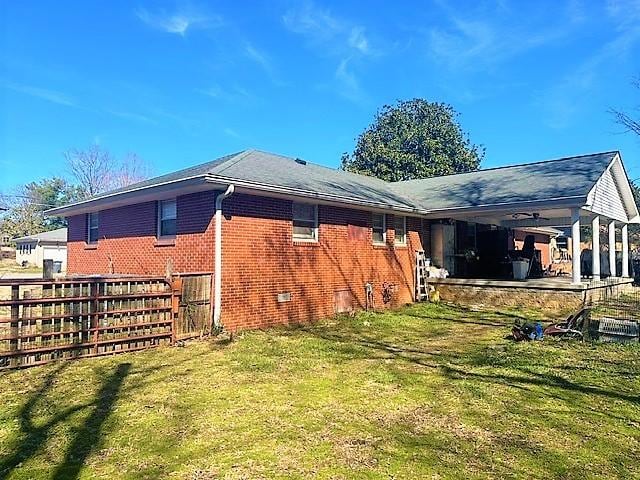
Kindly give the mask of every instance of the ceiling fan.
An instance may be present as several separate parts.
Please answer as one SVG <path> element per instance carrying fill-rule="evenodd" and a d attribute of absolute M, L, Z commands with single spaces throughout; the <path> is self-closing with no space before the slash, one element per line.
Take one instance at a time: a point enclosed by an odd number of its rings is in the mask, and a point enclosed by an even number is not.
<path fill-rule="evenodd" d="M 544 217 L 540 216 L 540 212 L 534 212 L 530 213 L 526 212 L 517 212 L 512 215 L 512 218 L 517 219 L 518 219 L 522 216 L 525 216 L 533 218 L 536 222 L 539 220 L 549 220 L 549 218 Z"/>

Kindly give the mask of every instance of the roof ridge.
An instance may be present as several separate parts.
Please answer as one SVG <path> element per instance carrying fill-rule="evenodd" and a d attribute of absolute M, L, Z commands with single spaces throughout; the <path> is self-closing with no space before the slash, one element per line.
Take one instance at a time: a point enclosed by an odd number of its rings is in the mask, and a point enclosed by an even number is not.
<path fill-rule="evenodd" d="M 274 153 L 259 149 L 252 149 L 251 152 L 258 152 L 283 158 L 294 162 L 298 159 L 304 160 L 306 163 L 322 169 L 331 171 L 332 172 L 338 172 L 344 174 L 353 175 L 361 177 L 388 185 L 392 183 L 376 177 L 359 173 L 352 172 L 347 170 L 343 170 L 339 168 L 335 168 L 317 163 L 313 161 L 306 160 L 300 157 L 293 157 L 276 153 Z"/>
<path fill-rule="evenodd" d="M 620 150 L 612 150 L 608 151 L 598 152 L 563 157 L 559 158 L 542 160 L 538 161 L 521 163 L 517 164 L 500 166 L 466 172 L 448 174 L 431 177 L 390 182 L 391 185 L 397 185 L 403 183 L 418 181 L 429 180 L 439 178 L 465 175 L 470 174 L 520 167 L 534 165 L 543 164 L 587 157 L 610 154 L 619 154 Z"/>
<path fill-rule="evenodd" d="M 227 169 L 236 164 L 250 154 L 257 150 L 251 149 L 247 149 L 242 151 L 241 151 L 234 155 L 229 158 L 220 164 L 219 167 L 223 167 L 215 174 L 218 175 Z"/>

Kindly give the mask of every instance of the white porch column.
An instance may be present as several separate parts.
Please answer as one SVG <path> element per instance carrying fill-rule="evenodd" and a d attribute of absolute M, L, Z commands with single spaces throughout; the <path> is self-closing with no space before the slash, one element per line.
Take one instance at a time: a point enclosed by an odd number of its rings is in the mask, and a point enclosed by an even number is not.
<path fill-rule="evenodd" d="M 609 256 L 610 272 L 611 277 L 617 277 L 616 266 L 616 260 L 615 237 L 615 221 L 611 220 L 608 225 Z"/>
<path fill-rule="evenodd" d="M 594 281 L 599 281 L 600 279 L 600 220 L 597 214 L 592 221 L 592 276 Z"/>
<path fill-rule="evenodd" d="M 572 242 L 572 284 L 581 284 L 581 274 L 580 251 L 580 208 L 572 209 L 572 236 L 571 234 Z"/>
<path fill-rule="evenodd" d="M 622 277 L 629 277 L 629 267 L 628 269 L 629 261 L 629 254 L 628 231 L 628 224 L 623 224 L 621 228 L 622 252 L 622 271 L 621 273 Z"/>

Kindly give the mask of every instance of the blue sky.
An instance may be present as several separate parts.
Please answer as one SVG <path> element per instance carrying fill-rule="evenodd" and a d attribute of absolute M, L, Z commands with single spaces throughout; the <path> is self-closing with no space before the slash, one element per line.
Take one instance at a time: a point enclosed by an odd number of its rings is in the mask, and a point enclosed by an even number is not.
<path fill-rule="evenodd" d="M 460 120 L 474 143 L 486 145 L 486 167 L 613 149 L 621 150 L 631 178 L 640 177 L 640 140 L 614 124 L 607 111 L 611 106 L 630 110 L 640 103 L 640 92 L 630 84 L 633 77 L 640 74 L 640 1 L 586 1 L 386 2 L 270 1 L 266 2 L 130 1 L 0 2 L 0 190 L 47 176 L 65 173 L 63 151 L 97 142 L 119 157 L 135 151 L 160 174 L 250 147 L 301 157 L 336 168 L 342 151 L 352 151 L 356 136 L 369 124 L 380 105 L 414 97 L 451 103 L 461 114 Z"/>

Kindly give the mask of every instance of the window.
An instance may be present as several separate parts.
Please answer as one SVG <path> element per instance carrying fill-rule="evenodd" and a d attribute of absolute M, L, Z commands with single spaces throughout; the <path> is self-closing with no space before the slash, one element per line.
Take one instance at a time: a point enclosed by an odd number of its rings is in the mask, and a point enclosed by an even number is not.
<path fill-rule="evenodd" d="M 87 214 L 87 243 L 94 244 L 98 242 L 98 212 L 94 213 Z"/>
<path fill-rule="evenodd" d="M 294 240 L 313 241 L 317 241 L 318 237 L 318 228 L 317 205 L 298 203 L 293 202 L 293 236 Z"/>
<path fill-rule="evenodd" d="M 157 234 L 158 238 L 165 237 L 175 237 L 177 230 L 177 206 L 175 198 L 170 200 L 165 200 L 158 202 L 158 223 Z"/>
<path fill-rule="evenodd" d="M 372 216 L 372 235 L 374 244 L 384 244 L 386 241 L 386 225 L 385 214 L 373 213 Z"/>
<path fill-rule="evenodd" d="M 397 245 L 406 245 L 406 217 L 402 216 L 397 216 L 397 214 L 394 218 L 394 234 L 395 232 L 394 239 L 395 237 L 394 243 Z"/>

